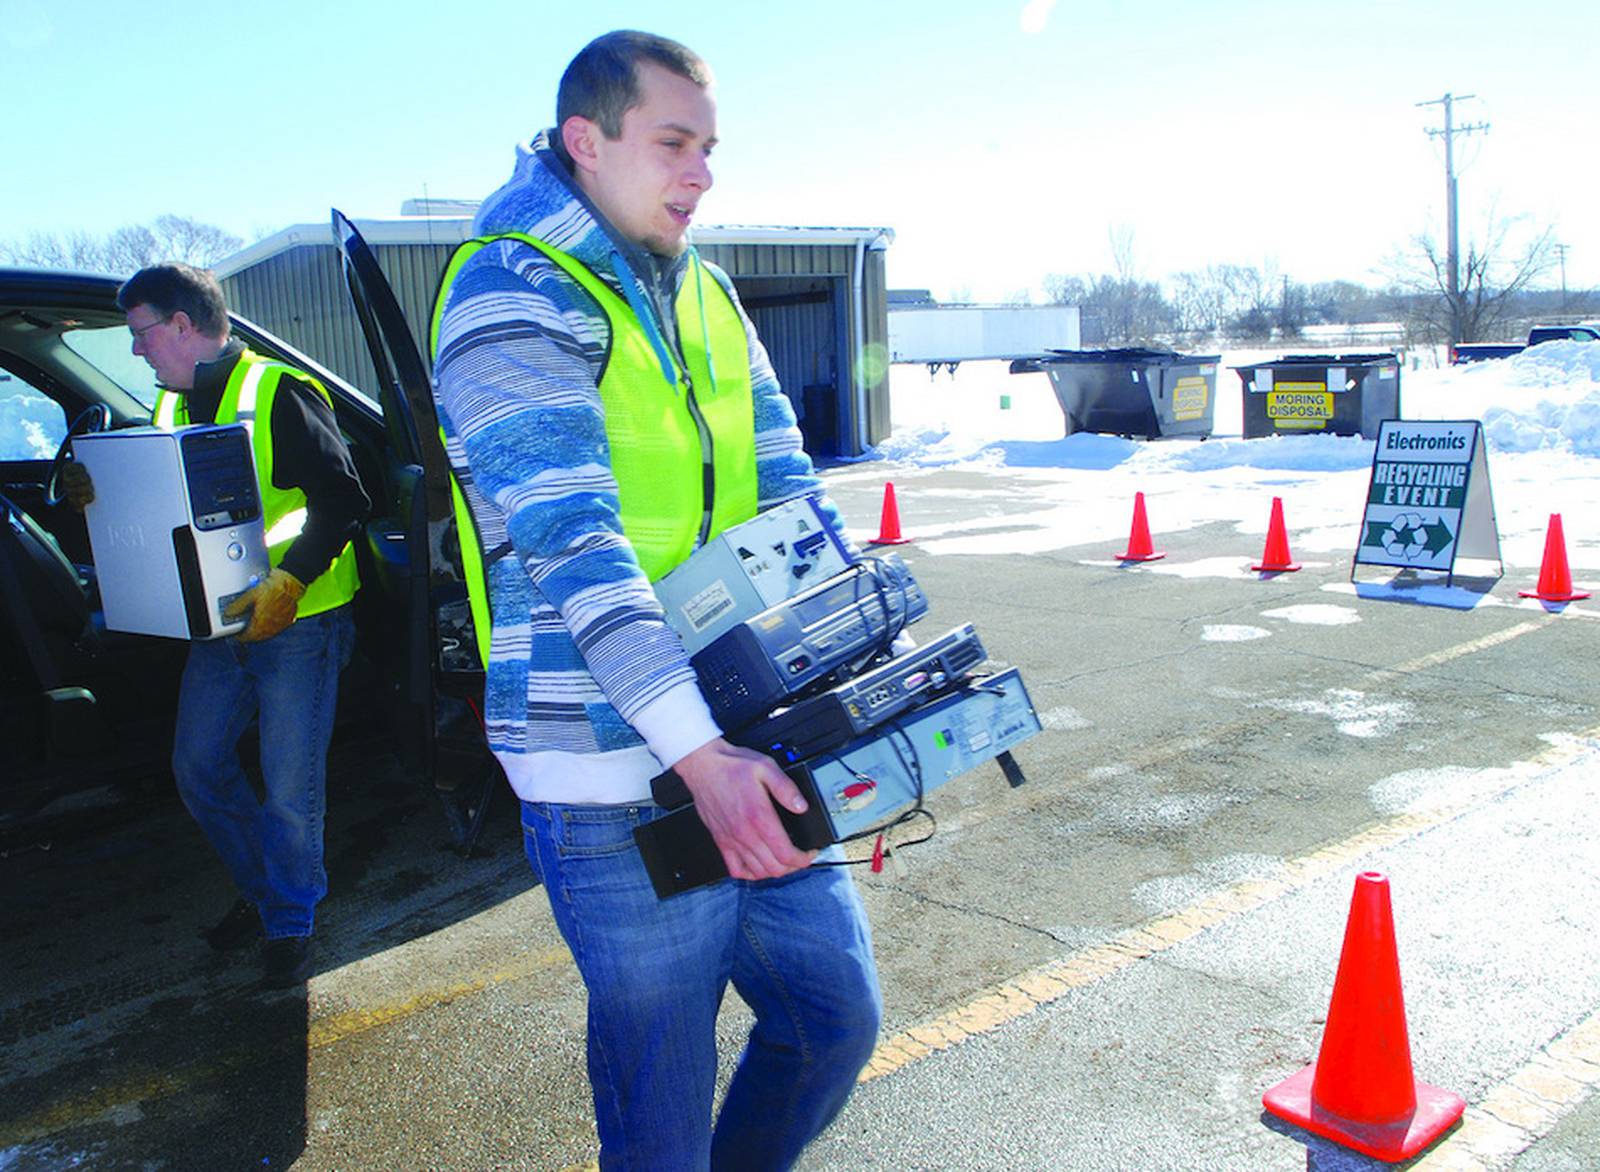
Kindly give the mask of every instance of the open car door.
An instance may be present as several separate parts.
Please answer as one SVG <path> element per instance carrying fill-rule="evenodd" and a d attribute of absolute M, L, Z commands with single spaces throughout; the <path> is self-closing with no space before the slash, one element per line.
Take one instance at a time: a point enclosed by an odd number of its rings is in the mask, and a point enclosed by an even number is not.
<path fill-rule="evenodd" d="M 368 547 L 376 551 L 404 549 L 403 560 L 375 556 L 393 631 L 403 633 L 394 650 L 401 687 L 401 718 L 418 764 L 439 790 L 459 846 L 469 851 L 477 839 L 488 799 L 501 776 L 484 740 L 481 717 L 484 676 L 478 660 L 451 502 L 450 477 L 431 392 L 431 378 L 411 328 L 370 246 L 345 214 L 332 209 L 333 230 L 342 252 L 344 276 L 376 370 L 379 395 L 391 441 L 400 463 L 392 519 L 373 523 L 403 529 L 401 533 L 369 533 Z"/>

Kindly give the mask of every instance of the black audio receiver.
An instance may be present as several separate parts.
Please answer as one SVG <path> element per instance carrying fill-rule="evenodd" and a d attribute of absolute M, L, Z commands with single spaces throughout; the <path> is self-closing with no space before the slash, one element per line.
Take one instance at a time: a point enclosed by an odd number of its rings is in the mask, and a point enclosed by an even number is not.
<path fill-rule="evenodd" d="M 798 701 L 747 728 L 727 733 L 730 743 L 764 752 L 784 767 L 842 746 L 879 724 L 961 683 L 987 656 L 972 624 L 963 624 L 930 643 L 915 648 L 882 665 L 818 695 Z M 669 770 L 652 779 L 652 794 L 657 803 L 670 808 L 688 803 L 690 795 L 674 771 Z"/>
<path fill-rule="evenodd" d="M 742 621 L 691 657 L 708 704 L 723 727 L 740 727 L 766 715 L 790 697 L 801 695 L 839 670 L 887 649 L 901 628 L 926 614 L 927 598 L 900 558 L 892 555 L 860 562 L 820 584 Z"/>

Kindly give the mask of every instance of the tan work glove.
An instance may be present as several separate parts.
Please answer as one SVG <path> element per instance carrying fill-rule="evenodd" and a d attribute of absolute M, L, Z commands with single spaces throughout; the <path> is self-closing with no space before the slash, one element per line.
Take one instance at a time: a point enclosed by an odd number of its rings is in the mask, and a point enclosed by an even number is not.
<path fill-rule="evenodd" d="M 254 642 L 269 639 L 280 633 L 295 621 L 298 602 L 306 592 L 306 586 L 290 573 L 274 567 L 266 578 L 236 599 L 225 609 L 223 617 L 230 622 L 240 617 L 248 610 L 252 611 L 248 626 L 236 637 L 243 642 Z"/>
<path fill-rule="evenodd" d="M 59 476 L 61 490 L 66 501 L 75 510 L 82 513 L 95 498 L 93 483 L 88 470 L 82 465 L 74 461 L 68 460 L 61 465 Z"/>

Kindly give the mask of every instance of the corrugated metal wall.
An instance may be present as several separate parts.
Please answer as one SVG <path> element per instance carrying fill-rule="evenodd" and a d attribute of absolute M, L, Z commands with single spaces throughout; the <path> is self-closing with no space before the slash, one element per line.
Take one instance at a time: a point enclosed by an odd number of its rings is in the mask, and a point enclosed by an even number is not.
<path fill-rule="evenodd" d="M 856 362 L 863 349 L 856 341 L 854 316 L 825 304 L 799 304 L 762 310 L 752 315 L 792 399 L 801 409 L 803 387 L 832 381 L 840 385 L 840 433 L 833 451 L 858 455 L 860 448 L 855 399 L 845 389 L 859 377 L 868 415 L 868 443 L 877 443 L 889 430 L 888 363 L 871 360 L 873 352 L 887 353 L 887 289 L 882 252 L 867 251 L 863 291 L 866 304 L 866 363 L 857 371 Z M 331 245 L 297 245 L 222 280 L 230 306 L 375 396 L 376 375 L 345 286 L 338 251 Z M 855 248 L 845 245 L 763 243 L 759 244 L 706 244 L 699 251 L 734 277 L 742 297 L 760 298 L 762 289 L 774 287 L 765 278 L 791 278 L 784 285 L 828 287 L 847 306 Z M 420 353 L 426 354 L 425 339 L 438 282 L 455 242 L 371 246 L 410 323 Z M 851 371 L 852 378 L 839 380 L 836 371 Z"/>
<path fill-rule="evenodd" d="M 844 245 L 783 244 L 771 243 L 734 245 L 710 243 L 698 247 L 701 255 L 734 276 L 849 276 L 854 249 Z"/>
<path fill-rule="evenodd" d="M 739 281 L 740 294 L 788 396 L 798 404 L 803 387 L 817 385 L 839 386 L 843 357 L 837 319 L 844 312 L 845 292 L 843 280 L 802 279 L 795 282 L 801 289 L 774 288 L 772 279 L 748 278 Z M 785 304 L 786 297 L 803 298 Z"/>
<path fill-rule="evenodd" d="M 798 306 L 788 312 L 766 310 L 751 314 L 791 400 L 803 408 L 802 386 L 835 380 L 839 388 L 836 438 L 825 454 L 859 455 L 861 448 L 860 410 L 866 410 L 866 443 L 875 444 L 887 437 L 891 428 L 888 370 L 886 255 L 881 251 L 865 250 L 862 293 L 865 304 L 864 338 L 856 339 L 857 321 L 848 310 L 856 249 L 853 245 L 763 244 L 707 244 L 699 247 L 703 256 L 730 272 L 745 298 L 747 286 L 754 300 L 769 283 L 750 278 L 833 277 L 843 329 L 829 310 L 815 306 Z M 849 372 L 847 378 L 825 377 L 809 349 L 826 345 L 836 358 L 835 370 Z M 800 388 L 794 387 L 795 371 L 805 380 Z M 795 361 L 793 366 L 779 360 L 780 354 Z M 808 329 L 817 332 L 808 337 L 795 336 Z"/>
<path fill-rule="evenodd" d="M 339 253 L 332 245 L 296 246 L 222 280 L 229 306 L 302 350 L 349 381 L 375 395 L 376 374 L 346 287 Z M 424 332 L 431 317 L 433 296 L 454 244 L 442 245 L 376 245 L 372 249 L 409 322 L 420 353 L 426 355 Z"/>
<path fill-rule="evenodd" d="M 753 321 L 781 385 L 793 405 L 806 439 L 806 447 L 814 455 L 835 455 L 841 451 L 838 422 L 848 379 L 842 376 L 848 334 L 846 323 L 847 283 L 843 277 L 736 277 L 742 302 Z"/>

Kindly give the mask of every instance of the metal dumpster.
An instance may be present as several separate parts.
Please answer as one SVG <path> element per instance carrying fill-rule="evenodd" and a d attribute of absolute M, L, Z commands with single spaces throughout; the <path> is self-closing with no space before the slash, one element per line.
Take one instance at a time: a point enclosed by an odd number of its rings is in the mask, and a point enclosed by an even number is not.
<path fill-rule="evenodd" d="M 1337 355 L 1287 355 L 1268 362 L 1233 368 L 1241 377 L 1243 401 L 1243 436 L 1248 439 L 1281 434 L 1328 433 L 1376 438 L 1382 420 L 1400 418 L 1400 362 L 1394 353 Z"/>
<path fill-rule="evenodd" d="M 1066 435 L 1084 431 L 1143 437 L 1207 436 L 1212 432 L 1218 355 L 1193 356 L 1163 350 L 1129 348 L 1104 350 L 1053 350 L 1041 356 L 1014 360 L 1010 373 L 1047 372 L 1064 415 Z"/>

